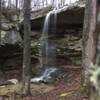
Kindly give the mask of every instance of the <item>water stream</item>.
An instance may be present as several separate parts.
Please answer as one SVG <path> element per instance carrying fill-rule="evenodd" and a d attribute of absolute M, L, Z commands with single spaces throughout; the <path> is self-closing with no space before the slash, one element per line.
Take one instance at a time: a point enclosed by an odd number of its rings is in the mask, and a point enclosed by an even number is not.
<path fill-rule="evenodd" d="M 53 30 L 54 28 L 53 32 L 55 31 L 56 25 L 56 19 L 57 17 L 56 10 L 52 10 L 54 11 L 50 11 L 46 16 L 44 23 L 42 35 L 40 39 L 40 68 L 43 70 L 40 76 L 38 77 L 32 78 L 31 81 L 32 82 L 47 81 L 52 78 L 51 75 L 52 74 L 57 71 L 57 68 L 55 67 L 56 65 L 56 47 L 55 43 L 51 40 L 49 39 L 50 31 L 49 32 L 51 25 Z"/>
<path fill-rule="evenodd" d="M 49 33 L 50 35 L 49 30 L 51 24 L 54 24 L 52 25 L 53 29 L 56 27 L 56 10 L 52 10 L 54 11 L 50 11 L 47 15 L 45 19 L 44 26 L 43 25 L 43 30 L 40 42 L 40 47 L 41 45 L 40 50 L 40 67 L 47 66 L 48 66 L 51 57 L 54 61 L 55 57 L 53 57 L 57 54 L 55 52 L 56 48 L 55 45 L 52 40 L 51 42 L 48 38 L 49 38 Z M 51 21 L 51 17 L 52 19 L 54 21 Z M 54 63 L 52 62 L 51 62 L 52 64 Z"/>

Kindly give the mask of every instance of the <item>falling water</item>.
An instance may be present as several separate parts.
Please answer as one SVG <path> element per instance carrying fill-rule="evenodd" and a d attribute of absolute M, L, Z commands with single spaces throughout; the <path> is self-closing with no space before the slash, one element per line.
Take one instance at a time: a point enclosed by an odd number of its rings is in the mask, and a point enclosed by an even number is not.
<path fill-rule="evenodd" d="M 48 68 L 46 69 L 45 70 L 43 74 L 42 72 L 42 75 L 38 77 L 34 78 L 31 79 L 31 82 L 39 82 L 44 80 L 45 82 L 49 80 L 50 78 L 51 80 L 51 76 L 50 75 L 58 69 L 54 68 Z"/>
<path fill-rule="evenodd" d="M 54 16 L 53 21 L 52 25 L 53 23 L 53 29 L 55 29 L 56 25 L 56 11 L 54 10 L 52 11 L 50 11 L 47 15 L 45 19 L 43 30 L 41 38 L 41 42 L 40 47 L 41 45 L 40 52 L 40 67 L 42 67 L 51 65 L 55 64 L 53 62 L 54 62 L 55 56 L 56 55 L 55 50 L 56 48 L 53 42 L 51 40 L 50 42 L 48 38 L 50 25 L 51 24 L 51 20 L 50 20 L 53 14 Z M 50 65 L 50 62 L 52 58 L 53 63 L 52 61 Z"/>
<path fill-rule="evenodd" d="M 56 60 L 55 62 L 56 56 L 56 47 L 53 41 L 49 39 L 49 32 L 50 34 L 49 29 L 51 24 L 52 24 L 52 28 L 54 32 L 55 31 L 56 25 L 56 10 L 52 10 L 54 11 L 50 11 L 47 15 L 45 19 L 45 22 L 44 23 L 42 35 L 40 41 L 40 66 L 41 70 L 43 67 L 43 73 L 38 77 L 31 79 L 31 82 L 38 82 L 43 80 L 46 81 L 50 79 L 52 77 L 50 77 L 52 73 L 54 73 L 57 69 L 56 67 L 55 69 L 55 64 Z M 51 21 L 51 19 L 53 16 L 53 21 Z"/>
<path fill-rule="evenodd" d="M 44 26 L 43 25 L 43 30 L 40 42 L 41 42 L 40 45 L 41 46 L 40 51 L 40 67 L 43 67 L 44 65 L 44 61 L 46 66 L 48 59 L 48 30 L 50 22 L 50 17 L 52 13 L 52 11 L 50 11 L 47 15 L 45 19 Z M 44 58 L 45 55 L 45 60 Z"/>

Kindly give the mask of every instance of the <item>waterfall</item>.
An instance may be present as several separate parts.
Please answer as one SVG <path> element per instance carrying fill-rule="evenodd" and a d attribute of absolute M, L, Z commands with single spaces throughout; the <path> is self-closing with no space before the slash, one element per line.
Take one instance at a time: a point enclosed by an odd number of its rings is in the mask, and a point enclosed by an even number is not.
<path fill-rule="evenodd" d="M 47 15 L 44 22 L 43 30 L 42 35 L 40 41 L 40 67 L 43 67 L 45 65 L 43 64 L 47 65 L 48 57 L 48 30 L 50 22 L 50 17 L 52 13 L 52 11 L 50 11 Z M 45 60 L 44 58 L 45 55 Z M 44 63 L 44 62 L 45 62 L 46 63 Z"/>
<path fill-rule="evenodd" d="M 51 79 L 51 74 L 55 72 L 57 69 L 55 66 L 56 58 L 56 46 L 53 41 L 49 39 L 50 31 L 49 32 L 51 25 L 54 33 L 56 29 L 56 19 L 57 17 L 56 10 L 52 10 L 54 11 L 50 11 L 47 15 L 45 19 L 43 28 L 42 35 L 40 39 L 40 68 L 43 69 L 42 74 L 38 77 L 32 78 L 31 81 L 32 82 L 49 81 L 47 80 Z"/>
<path fill-rule="evenodd" d="M 47 15 L 45 19 L 45 22 L 44 23 L 42 35 L 40 41 L 40 47 L 41 45 L 40 50 L 40 67 L 42 67 L 46 66 L 53 65 L 55 58 L 56 53 L 55 52 L 56 48 L 54 43 L 48 39 L 49 35 L 49 29 L 51 24 L 53 24 L 53 28 L 55 32 L 56 24 L 56 10 L 52 10 L 54 11 L 50 11 Z M 54 18 L 53 16 L 53 22 L 50 21 L 52 20 L 50 20 L 53 14 Z M 51 65 L 50 62 L 50 60 L 51 61 Z M 52 62 L 51 60 L 52 59 Z"/>

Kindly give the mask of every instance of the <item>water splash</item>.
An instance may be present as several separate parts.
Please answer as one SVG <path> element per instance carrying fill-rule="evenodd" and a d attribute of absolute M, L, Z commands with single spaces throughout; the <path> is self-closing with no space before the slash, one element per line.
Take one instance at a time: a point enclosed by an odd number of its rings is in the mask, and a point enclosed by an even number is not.
<path fill-rule="evenodd" d="M 31 79 L 31 82 L 36 82 L 36 83 L 41 81 L 45 81 L 45 82 L 49 80 L 50 78 L 51 80 L 51 74 L 55 72 L 57 69 L 52 67 L 53 68 L 49 68 L 45 69 L 44 73 L 39 77 L 38 77 Z"/>

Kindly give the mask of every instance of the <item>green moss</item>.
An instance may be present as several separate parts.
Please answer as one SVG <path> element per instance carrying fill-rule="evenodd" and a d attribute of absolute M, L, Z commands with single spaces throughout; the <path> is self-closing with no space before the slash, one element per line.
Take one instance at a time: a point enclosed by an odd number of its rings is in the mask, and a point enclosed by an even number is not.
<path fill-rule="evenodd" d="M 77 93 L 81 93 L 85 91 L 86 87 L 84 86 L 84 82 L 82 80 L 80 83 L 80 86 L 75 89 L 74 92 Z"/>
<path fill-rule="evenodd" d="M 21 43 L 22 41 L 20 34 L 18 32 L 17 37 L 16 39 L 17 43 Z"/>
<path fill-rule="evenodd" d="M 38 70 L 35 66 L 33 69 L 32 67 L 32 76 L 35 76 L 37 74 Z"/>
<path fill-rule="evenodd" d="M 36 42 L 32 41 L 31 44 L 31 49 L 32 53 L 31 51 L 32 55 L 33 55 L 37 56 L 39 53 L 39 43 L 35 41 Z"/>
<path fill-rule="evenodd" d="M 73 94 L 80 93 L 84 92 L 86 88 L 84 85 L 84 83 L 85 82 L 81 81 L 79 87 L 76 88 L 72 91 L 64 93 L 62 93 L 58 96 L 61 98 L 73 95 Z M 60 99 L 58 100 L 62 100 L 64 99 Z"/>
<path fill-rule="evenodd" d="M 69 96 L 73 94 L 73 91 L 69 92 L 60 94 L 59 98 L 60 97 L 64 97 Z"/>

